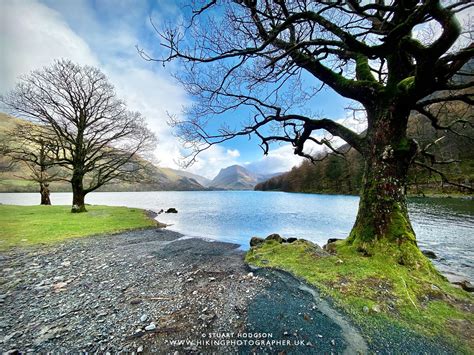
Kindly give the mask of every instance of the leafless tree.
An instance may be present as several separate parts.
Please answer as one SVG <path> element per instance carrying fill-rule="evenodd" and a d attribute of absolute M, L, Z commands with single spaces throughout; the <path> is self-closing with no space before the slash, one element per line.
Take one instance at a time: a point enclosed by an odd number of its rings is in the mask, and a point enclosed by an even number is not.
<path fill-rule="evenodd" d="M 418 151 L 418 144 L 407 137 L 406 128 L 411 110 L 422 111 L 437 129 L 449 130 L 472 124 L 472 120 L 458 119 L 448 127 L 440 124 L 429 112 L 429 107 L 437 102 L 458 100 L 472 104 L 472 95 L 455 93 L 473 86 L 472 73 L 462 70 L 474 53 L 469 30 L 461 25 L 457 15 L 472 8 L 472 1 L 409 0 L 395 1 L 374 0 L 368 1 L 245 0 L 227 1 L 194 1 L 185 11 L 185 23 L 156 29 L 166 53 L 162 58 L 154 58 L 139 50 L 145 59 L 164 63 L 176 60 L 182 64 L 176 76 L 195 99 L 195 105 L 186 112 L 186 119 L 173 122 L 186 146 L 192 149 L 191 163 L 196 154 L 212 145 L 240 136 L 257 136 L 266 154 L 272 142 L 287 142 L 293 145 L 295 154 L 312 159 L 308 151 L 312 144 L 320 144 L 337 151 L 329 140 L 321 139 L 320 130 L 341 138 L 360 153 L 365 159 L 365 174 L 357 219 L 347 242 L 359 249 L 374 249 L 383 239 L 399 251 L 401 262 L 411 260 L 404 255 L 420 255 L 407 211 L 404 189 L 408 170 Z M 340 95 L 359 103 L 365 112 L 368 126 L 365 134 L 360 134 L 332 120 L 315 115 L 305 104 L 324 87 L 328 87 Z M 465 79 L 461 84 L 453 80 L 456 73 Z M 215 119 L 223 123 L 219 129 L 215 129 Z"/>
<path fill-rule="evenodd" d="M 99 69 L 88 66 L 80 66 L 67 60 L 59 60 L 49 67 L 34 71 L 20 80 L 15 89 L 0 98 L 13 114 L 45 125 L 54 132 L 59 147 L 55 158 L 57 163 L 70 171 L 70 181 L 73 191 L 72 212 L 85 212 L 85 195 L 111 181 L 118 180 L 134 181 L 139 178 L 145 163 L 140 156 L 155 145 L 155 137 L 147 127 L 141 114 L 129 111 L 124 102 L 118 99 L 113 87 Z"/>
<path fill-rule="evenodd" d="M 0 149 L 3 155 L 9 158 L 9 166 L 22 165 L 26 167 L 26 174 L 17 177 L 24 179 L 33 181 L 39 184 L 39 189 L 41 196 L 41 205 L 51 205 L 49 186 L 50 182 L 61 180 L 59 168 L 55 162 L 59 147 L 55 136 L 53 132 L 45 127 L 26 122 L 16 126 L 12 131 L 8 132 L 7 138 L 3 141 Z"/>

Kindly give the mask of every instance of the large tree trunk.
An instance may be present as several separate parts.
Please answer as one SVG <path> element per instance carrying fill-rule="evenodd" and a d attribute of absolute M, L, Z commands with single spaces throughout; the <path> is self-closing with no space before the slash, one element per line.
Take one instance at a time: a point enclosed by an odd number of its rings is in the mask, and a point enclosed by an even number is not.
<path fill-rule="evenodd" d="M 369 150 L 364 154 L 365 160 L 364 176 L 357 218 L 347 242 L 355 247 L 361 252 L 367 255 L 380 252 L 396 252 L 399 264 L 411 264 L 416 263 L 420 252 L 417 247 L 415 235 L 408 215 L 406 199 L 406 186 L 409 166 L 417 152 L 417 142 L 406 138 L 406 126 L 408 118 L 408 112 L 405 117 L 395 116 L 392 110 L 383 110 L 369 113 L 380 116 L 372 119 L 373 124 L 368 127 L 367 136 L 370 141 Z"/>
<path fill-rule="evenodd" d="M 73 193 L 73 205 L 71 211 L 72 213 L 76 213 L 87 212 L 86 208 L 85 207 L 85 196 L 86 194 L 83 187 L 83 176 L 79 174 L 73 174 L 71 181 Z"/>
<path fill-rule="evenodd" d="M 42 205 L 51 205 L 50 196 L 50 192 L 48 186 L 48 184 L 42 183 L 40 183 L 41 204 Z"/>

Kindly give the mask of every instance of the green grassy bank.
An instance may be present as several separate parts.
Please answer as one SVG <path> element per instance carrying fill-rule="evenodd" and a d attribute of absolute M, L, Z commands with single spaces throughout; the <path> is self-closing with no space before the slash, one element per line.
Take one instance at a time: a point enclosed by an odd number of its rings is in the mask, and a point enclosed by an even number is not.
<path fill-rule="evenodd" d="M 145 210 L 122 207 L 100 206 L 87 206 L 88 212 L 75 214 L 70 213 L 70 206 L 30 206 L 0 205 L 0 251 L 12 247 L 39 244 L 47 244 L 62 241 L 70 238 L 83 237 L 100 234 L 113 233 L 127 230 L 145 228 L 156 226 L 157 222 L 149 218 Z"/>
<path fill-rule="evenodd" d="M 363 256 L 340 242 L 332 246 L 336 254 L 325 256 L 321 249 L 310 242 L 299 240 L 290 244 L 280 244 L 275 241 L 267 241 L 259 246 L 251 248 L 246 255 L 246 261 L 254 266 L 282 269 L 315 286 L 339 308 L 359 326 L 368 339 L 376 349 L 377 338 L 386 336 L 390 330 L 397 329 L 413 331 L 423 337 L 446 344 L 456 352 L 471 353 L 474 348 L 473 330 L 474 326 L 474 298 L 468 293 L 453 286 L 434 270 L 426 259 L 428 267 L 410 268 L 399 264 L 388 255 Z"/>

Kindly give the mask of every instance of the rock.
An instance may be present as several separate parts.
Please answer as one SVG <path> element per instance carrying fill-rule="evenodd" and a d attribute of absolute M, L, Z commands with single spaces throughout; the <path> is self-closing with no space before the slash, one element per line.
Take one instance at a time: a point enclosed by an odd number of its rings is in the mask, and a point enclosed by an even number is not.
<path fill-rule="evenodd" d="M 427 258 L 432 259 L 437 259 L 437 255 L 432 251 L 428 250 L 422 250 L 422 252 Z"/>
<path fill-rule="evenodd" d="M 137 329 L 136 329 L 133 335 L 133 337 L 140 337 L 144 335 L 145 333 L 145 331 L 143 329 L 139 328 Z"/>
<path fill-rule="evenodd" d="M 59 282 L 55 284 L 54 283 L 53 287 L 55 291 L 55 292 L 59 292 L 65 290 L 66 286 L 67 286 L 68 282 Z"/>
<path fill-rule="evenodd" d="M 266 237 L 265 240 L 269 241 L 271 240 L 278 241 L 276 242 L 280 243 L 286 242 L 286 239 L 282 238 L 280 235 L 275 233 L 276 234 L 272 234 Z"/>
<path fill-rule="evenodd" d="M 437 286 L 433 284 L 431 284 L 431 290 L 436 291 L 440 291 L 440 288 Z"/>
<path fill-rule="evenodd" d="M 366 313 L 370 312 L 369 311 L 369 308 L 366 306 L 363 307 L 363 312 Z"/>
<path fill-rule="evenodd" d="M 144 323 L 145 322 L 147 321 L 149 317 L 148 316 L 147 314 L 143 314 L 140 318 L 140 322 Z"/>
<path fill-rule="evenodd" d="M 130 300 L 130 304 L 135 305 L 142 303 L 142 300 L 138 298 L 134 298 Z"/>
<path fill-rule="evenodd" d="M 250 241 L 250 246 L 252 247 L 257 246 L 263 243 L 264 243 L 264 239 L 262 238 L 256 237 L 252 237 Z"/>
<path fill-rule="evenodd" d="M 167 213 L 178 213 L 177 209 L 175 208 L 169 208 L 164 212 Z"/>
<path fill-rule="evenodd" d="M 154 331 L 156 328 L 155 322 L 154 324 L 153 322 L 151 323 L 143 329 L 145 329 L 147 331 Z"/>
<path fill-rule="evenodd" d="M 143 350 L 143 346 L 139 346 L 137 349 L 137 353 L 142 353 L 144 349 Z"/>
<path fill-rule="evenodd" d="M 287 238 L 286 241 L 288 243 L 292 243 L 298 240 L 298 239 L 294 237 L 289 237 L 291 238 Z"/>
<path fill-rule="evenodd" d="M 342 240 L 344 239 L 334 238 L 329 238 L 326 244 L 326 245 L 323 246 L 323 249 L 331 253 L 331 252 L 335 252 L 335 247 L 334 243 L 338 241 Z"/>
<path fill-rule="evenodd" d="M 214 281 L 217 279 L 214 277 L 209 277 L 209 281 Z"/>
<path fill-rule="evenodd" d="M 453 282 L 453 284 L 460 286 L 462 289 L 468 292 L 474 292 L 474 285 L 472 285 L 469 281 L 465 280 L 458 282 Z"/>

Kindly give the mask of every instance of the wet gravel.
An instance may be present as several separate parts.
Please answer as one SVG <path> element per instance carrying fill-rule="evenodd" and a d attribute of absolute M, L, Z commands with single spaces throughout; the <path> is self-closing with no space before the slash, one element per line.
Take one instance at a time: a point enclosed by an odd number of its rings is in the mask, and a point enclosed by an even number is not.
<path fill-rule="evenodd" d="M 0 300 L 0 351 L 5 352 L 15 350 L 22 352 L 147 352 L 159 351 L 172 353 L 176 350 L 193 353 L 200 347 L 192 343 L 173 344 L 173 341 L 196 340 L 211 332 L 239 332 L 245 328 L 246 312 L 249 301 L 264 288 L 267 282 L 263 277 L 248 276 L 249 271 L 243 262 L 243 253 L 237 249 L 238 245 L 183 238 L 180 234 L 163 229 L 128 232 L 112 236 L 78 239 L 54 246 L 13 250 L 0 254 L 1 271 Z M 235 346 L 229 345 L 227 350 L 236 350 Z M 210 352 L 218 347 L 208 346 Z"/>

